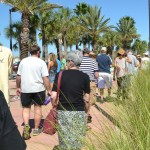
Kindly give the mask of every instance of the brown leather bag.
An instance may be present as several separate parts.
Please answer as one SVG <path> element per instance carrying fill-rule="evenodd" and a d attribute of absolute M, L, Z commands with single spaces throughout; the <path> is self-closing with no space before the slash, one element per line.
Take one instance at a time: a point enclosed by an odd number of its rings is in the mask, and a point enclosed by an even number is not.
<path fill-rule="evenodd" d="M 55 134 L 56 133 L 57 123 L 57 109 L 56 111 L 57 107 L 58 106 L 54 106 L 50 111 L 46 118 L 45 119 L 43 125 L 43 133 L 45 133 L 51 135 Z M 61 70 L 58 77 L 58 81 L 57 84 L 58 82 L 57 87 L 57 94 L 56 99 L 55 101 L 57 105 L 58 103 L 58 99 L 60 91 L 60 87 L 61 81 L 62 72 Z"/>

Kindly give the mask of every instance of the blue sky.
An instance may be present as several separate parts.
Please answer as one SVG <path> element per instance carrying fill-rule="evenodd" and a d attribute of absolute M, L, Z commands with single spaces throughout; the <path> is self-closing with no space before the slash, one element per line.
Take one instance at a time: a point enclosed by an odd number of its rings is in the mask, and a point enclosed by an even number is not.
<path fill-rule="evenodd" d="M 86 1 L 78 0 L 49 0 L 50 3 L 56 3 L 65 7 L 69 7 L 71 9 L 75 8 L 75 6 L 79 3 L 84 2 L 93 6 L 97 6 L 102 8 L 102 15 L 104 15 L 106 20 L 106 18 L 110 18 L 110 20 L 109 24 L 112 25 L 116 25 L 117 22 L 118 24 L 119 19 L 125 16 L 132 16 L 136 23 L 135 25 L 137 29 L 137 33 L 141 35 L 141 40 L 145 40 L 148 41 L 149 35 L 149 27 L 148 8 L 148 0 L 84 0 Z M 0 33 L 1 33 L 0 37 L 0 41 L 4 46 L 9 47 L 9 39 L 7 39 L 4 33 L 4 28 L 5 28 L 9 26 L 9 12 L 10 6 L 8 6 L 4 4 L 0 4 Z M 12 12 L 12 20 L 13 22 L 21 20 L 20 19 L 20 15 L 18 12 L 14 12 L 13 14 Z M 50 51 L 56 51 L 56 47 L 52 46 Z M 14 55 L 18 55 L 18 53 L 17 52 L 13 52 Z M 39 41 L 39 45 L 41 46 L 41 41 Z"/>

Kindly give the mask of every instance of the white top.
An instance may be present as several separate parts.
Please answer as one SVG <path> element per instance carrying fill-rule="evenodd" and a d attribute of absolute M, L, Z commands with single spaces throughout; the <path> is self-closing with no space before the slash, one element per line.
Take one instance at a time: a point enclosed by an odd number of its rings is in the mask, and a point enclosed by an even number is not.
<path fill-rule="evenodd" d="M 145 69 L 149 66 L 150 62 L 150 58 L 146 57 L 143 57 L 141 63 L 141 69 Z"/>
<path fill-rule="evenodd" d="M 32 93 L 44 91 L 45 89 L 43 82 L 42 76 L 43 77 L 48 76 L 48 70 L 45 62 L 39 58 L 35 57 L 31 57 L 33 56 L 25 58 L 20 62 L 20 63 L 17 74 L 21 76 L 21 92 L 26 93 Z"/>
<path fill-rule="evenodd" d="M 118 77 L 122 77 L 126 75 L 127 70 L 126 65 L 127 65 L 126 62 L 126 58 L 119 59 L 118 56 L 115 60 L 115 66 L 118 67 L 120 67 L 116 69 L 116 76 Z"/>

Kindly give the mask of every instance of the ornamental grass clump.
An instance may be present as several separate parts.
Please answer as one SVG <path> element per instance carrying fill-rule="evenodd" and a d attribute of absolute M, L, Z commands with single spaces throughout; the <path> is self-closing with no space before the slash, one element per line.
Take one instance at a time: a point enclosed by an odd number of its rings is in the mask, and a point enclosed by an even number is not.
<path fill-rule="evenodd" d="M 122 105 L 121 109 L 115 111 L 119 114 L 117 119 L 118 123 L 118 127 L 114 129 L 111 128 L 109 131 L 109 138 L 106 139 L 102 141 L 102 150 L 149 150 L 150 148 L 150 67 L 146 70 L 140 71 L 137 77 L 131 77 L 131 84 L 129 88 L 128 89 L 128 95 L 124 100 L 124 102 L 120 105 Z"/>

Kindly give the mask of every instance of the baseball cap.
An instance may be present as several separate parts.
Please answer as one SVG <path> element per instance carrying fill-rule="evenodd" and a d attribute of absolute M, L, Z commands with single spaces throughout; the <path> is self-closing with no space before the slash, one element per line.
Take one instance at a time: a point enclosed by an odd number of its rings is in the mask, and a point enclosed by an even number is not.
<path fill-rule="evenodd" d="M 144 55 L 149 55 L 149 52 L 145 52 Z"/>
<path fill-rule="evenodd" d="M 102 51 L 107 51 L 107 48 L 106 47 L 102 47 L 101 50 L 101 51 L 104 50 Z"/>

